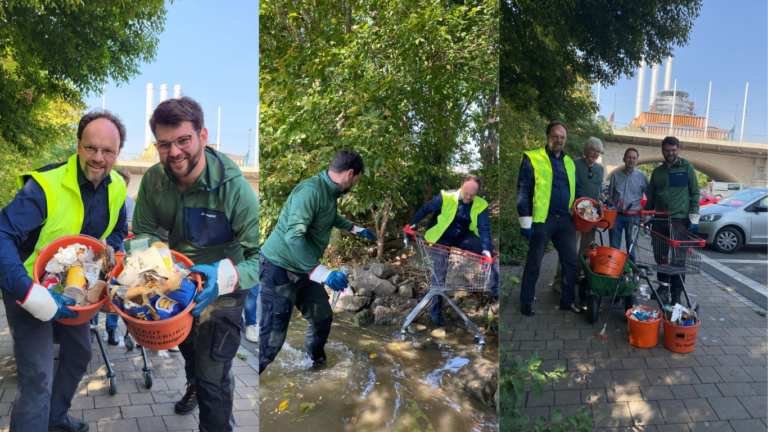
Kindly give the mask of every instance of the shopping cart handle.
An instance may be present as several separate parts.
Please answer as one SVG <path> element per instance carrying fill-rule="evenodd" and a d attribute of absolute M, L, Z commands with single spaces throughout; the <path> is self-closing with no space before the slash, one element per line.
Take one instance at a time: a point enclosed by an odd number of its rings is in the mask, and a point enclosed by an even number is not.
<path fill-rule="evenodd" d="M 404 231 L 406 235 L 412 236 L 416 234 L 416 230 L 412 229 L 411 230 L 411 225 L 407 224 L 406 224 L 404 228 Z"/>
<path fill-rule="evenodd" d="M 648 216 L 663 216 L 667 217 L 669 216 L 667 212 L 665 211 L 660 212 L 654 211 L 639 210 L 637 211 L 632 211 L 634 212 L 626 211 L 625 214 L 629 216 L 633 215 Z"/>

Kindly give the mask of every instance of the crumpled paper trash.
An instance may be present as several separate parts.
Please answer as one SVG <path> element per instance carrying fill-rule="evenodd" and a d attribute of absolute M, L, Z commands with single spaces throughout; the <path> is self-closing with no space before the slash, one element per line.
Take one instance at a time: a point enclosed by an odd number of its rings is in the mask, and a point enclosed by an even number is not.
<path fill-rule="evenodd" d="M 49 262 L 47 263 L 45 268 L 46 272 L 58 274 L 63 273 L 66 268 L 70 267 L 79 261 L 78 255 L 78 251 L 83 250 L 90 251 L 91 255 L 94 253 L 87 247 L 77 243 L 68 246 L 65 248 L 59 248 L 59 250 Z"/>

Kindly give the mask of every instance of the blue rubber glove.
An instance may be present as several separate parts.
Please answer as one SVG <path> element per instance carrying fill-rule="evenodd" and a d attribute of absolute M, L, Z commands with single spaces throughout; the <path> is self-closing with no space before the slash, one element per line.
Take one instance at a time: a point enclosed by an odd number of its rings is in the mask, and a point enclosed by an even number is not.
<path fill-rule="evenodd" d="M 67 306 L 75 306 L 76 304 L 75 299 L 54 292 L 50 292 L 52 297 L 55 302 L 58 309 L 52 320 L 61 319 L 61 318 L 70 319 L 78 317 L 78 313 L 68 308 Z"/>
<path fill-rule="evenodd" d="M 372 241 L 376 241 L 377 239 L 376 235 L 371 231 L 369 229 L 365 229 L 355 226 L 353 226 L 352 232 L 357 235 L 361 236 L 368 239 Z"/>
<path fill-rule="evenodd" d="M 689 230 L 689 232 L 693 234 L 697 234 L 699 226 L 697 225 L 699 224 L 691 224 Z"/>
<path fill-rule="evenodd" d="M 75 306 L 76 302 L 74 299 L 54 292 L 33 282 L 23 301 L 16 301 L 16 303 L 36 318 L 43 322 L 49 322 L 57 319 L 66 318 L 70 319 L 78 317 L 78 313 L 68 308 L 67 306 Z"/>
<path fill-rule="evenodd" d="M 530 242 L 533 234 L 534 232 L 533 227 L 529 228 L 521 228 L 520 231 L 521 236 L 522 236 L 526 238 L 528 242 Z"/>
<path fill-rule="evenodd" d="M 190 272 L 202 275 L 205 279 L 205 287 L 193 298 L 196 303 L 191 312 L 191 316 L 195 317 L 199 316 L 207 306 L 222 294 L 227 294 L 233 292 L 237 282 L 237 275 L 233 263 L 228 258 L 210 265 L 205 264 L 199 265 L 195 265 L 189 268 Z M 220 276 L 225 279 L 219 280 Z"/>
<path fill-rule="evenodd" d="M 323 283 L 333 290 L 336 291 L 342 291 L 347 288 L 349 282 L 347 277 L 344 273 L 336 271 L 331 271 L 326 278 Z"/>
<path fill-rule="evenodd" d="M 697 234 L 698 230 L 698 223 L 700 218 L 700 214 L 689 214 L 689 218 L 690 224 L 689 232 L 693 234 Z"/>

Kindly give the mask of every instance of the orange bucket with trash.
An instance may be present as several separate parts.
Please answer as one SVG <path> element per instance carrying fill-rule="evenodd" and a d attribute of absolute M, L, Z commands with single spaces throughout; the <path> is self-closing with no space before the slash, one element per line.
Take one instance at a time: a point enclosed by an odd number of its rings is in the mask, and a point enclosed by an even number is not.
<path fill-rule="evenodd" d="M 689 353 L 694 351 L 698 328 L 701 321 L 697 319 L 694 325 L 688 326 L 679 326 L 668 322 L 664 316 L 662 316 L 664 333 L 664 344 L 666 348 L 675 353 Z"/>
<path fill-rule="evenodd" d="M 597 209 L 599 204 L 594 200 L 588 197 L 584 197 L 576 200 L 573 205 L 573 213 L 572 217 L 574 225 L 577 231 L 583 233 L 589 232 L 600 220 L 599 218 L 595 220 L 589 220 L 580 215 L 577 208 L 578 204 L 584 201 L 588 201 L 592 203 L 595 209 Z"/>
<path fill-rule="evenodd" d="M 111 301 L 107 301 L 104 305 L 102 309 L 103 312 L 108 313 L 114 313 L 116 312 Z M 120 266 L 122 270 L 122 260 L 126 255 L 125 253 L 121 252 L 116 252 L 115 255 L 117 265 L 121 265 Z"/>
<path fill-rule="evenodd" d="M 594 273 L 614 277 L 620 277 L 623 270 L 627 259 L 627 254 L 617 249 L 604 246 L 596 246 L 597 256 L 592 260 L 590 260 L 590 265 L 594 259 L 594 266 L 592 269 Z"/>
<path fill-rule="evenodd" d="M 607 206 L 603 205 L 602 210 L 602 220 L 598 222 L 597 227 L 603 229 L 610 229 L 614 228 L 616 217 L 619 209 L 613 210 L 609 210 Z"/>
<path fill-rule="evenodd" d="M 93 237 L 76 235 L 58 237 L 40 250 L 36 259 L 33 265 L 33 279 L 35 283 L 40 284 L 42 278 L 45 274 L 45 268 L 47 264 L 54 256 L 58 252 L 59 248 L 65 248 L 73 244 L 80 244 L 84 246 L 90 246 L 93 250 L 95 254 L 107 248 L 105 245 Z M 105 289 L 100 298 L 99 302 L 86 306 L 69 306 L 67 307 L 78 314 L 77 318 L 67 319 L 57 319 L 56 321 L 65 325 L 79 325 L 90 321 L 107 301 L 107 290 Z"/>
<path fill-rule="evenodd" d="M 634 346 L 641 348 L 650 348 L 656 346 L 658 343 L 660 324 L 660 318 L 653 321 L 639 321 L 630 318 L 631 309 L 625 312 L 627 319 L 629 335 L 629 342 Z M 637 308 L 647 311 L 654 311 L 655 309 L 638 305 Z"/>
<path fill-rule="evenodd" d="M 122 317 L 131 336 L 144 348 L 155 350 L 166 350 L 177 346 L 185 340 L 191 330 L 193 322 L 191 311 L 195 304 L 194 299 L 185 309 L 174 316 L 163 320 L 155 321 L 149 321 L 139 320 L 126 314 L 112 300 L 113 310 Z M 175 251 L 171 251 L 176 261 L 182 262 L 188 269 L 195 264 L 184 255 Z M 118 262 L 111 275 L 116 278 L 123 270 L 122 262 Z M 193 272 L 193 276 L 197 282 L 199 292 L 201 285 L 201 277 Z"/>

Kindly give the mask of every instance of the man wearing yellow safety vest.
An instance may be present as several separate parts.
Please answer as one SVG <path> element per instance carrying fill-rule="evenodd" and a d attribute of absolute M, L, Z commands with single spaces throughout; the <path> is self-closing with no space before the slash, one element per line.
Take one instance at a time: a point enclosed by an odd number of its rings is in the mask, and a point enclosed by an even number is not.
<path fill-rule="evenodd" d="M 490 238 L 490 224 L 488 214 L 488 203 L 477 195 L 481 187 L 481 180 L 477 175 L 468 174 L 463 178 L 460 190 L 454 190 L 442 191 L 416 213 L 410 221 L 411 226 L 417 224 L 430 213 L 434 214 L 428 225 L 428 229 L 425 235 L 426 241 L 449 247 L 454 247 L 480 255 L 491 257 L 495 250 Z M 445 325 L 441 315 L 442 311 L 442 298 L 437 296 L 432 299 L 430 310 L 430 320 L 439 327 Z M 496 258 L 491 268 L 490 285 L 494 299 L 498 300 L 499 263 Z"/>
<path fill-rule="evenodd" d="M 520 299 L 522 314 L 528 316 L 533 316 L 535 312 L 532 305 L 535 295 L 535 288 L 540 272 L 542 259 L 548 244 L 551 240 L 558 253 L 562 271 L 560 309 L 577 313 L 583 313 L 583 309 L 575 304 L 574 287 L 577 267 L 576 240 L 576 232 L 571 215 L 574 200 L 583 196 L 578 180 L 573 160 L 563 152 L 568 132 L 564 124 L 558 121 L 553 121 L 546 127 L 547 147 L 525 152 L 523 157 L 518 179 L 517 204 L 521 235 L 529 241 L 529 249 L 522 279 Z"/>
<path fill-rule="evenodd" d="M 72 399 L 91 359 L 92 351 L 89 322 L 72 326 L 60 324 L 54 320 L 61 318 L 75 318 L 78 314 L 67 307 L 75 305 L 75 300 L 48 290 L 32 280 L 32 267 L 40 249 L 60 236 L 81 234 L 99 238 L 118 251 L 127 232 L 125 205 L 126 187 L 122 177 L 112 170 L 125 141 L 126 131 L 119 119 L 106 110 L 88 113 L 80 120 L 77 133 L 79 151 L 66 161 L 27 172 L 18 177 L 19 190 L 12 202 L 0 212 L 0 285 L 13 344 L 18 376 L 17 392 L 11 413 L 10 431 L 89 431 L 88 424 L 68 416 Z M 54 374 L 54 337 L 59 341 L 58 366 Z"/>

